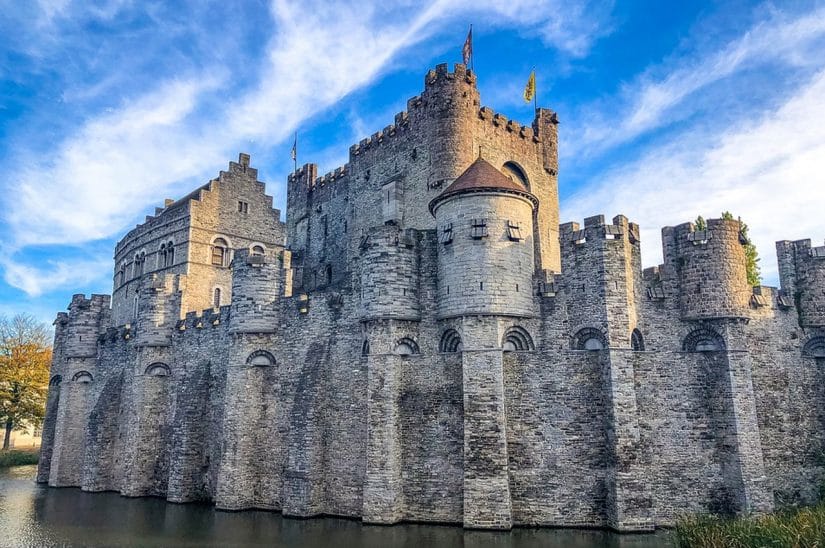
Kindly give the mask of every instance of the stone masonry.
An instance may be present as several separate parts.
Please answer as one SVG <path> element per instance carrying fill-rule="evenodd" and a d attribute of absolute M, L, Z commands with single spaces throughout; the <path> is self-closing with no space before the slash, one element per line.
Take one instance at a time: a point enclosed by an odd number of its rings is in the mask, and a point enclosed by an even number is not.
<path fill-rule="evenodd" d="M 508 529 L 516 525 L 609 527 L 622 531 L 651 530 L 689 512 L 728 514 L 767 512 L 783 504 L 815 502 L 825 475 L 825 249 L 804 241 L 777 243 L 782 288 L 747 286 L 741 227 L 736 220 L 710 220 L 703 231 L 688 223 L 663 229 L 664 264 L 641 269 L 639 226 L 620 215 L 609 221 L 600 215 L 559 225 L 557 178 L 557 115 L 541 107 L 527 126 L 481 105 L 475 75 L 462 65 L 440 65 L 426 74 L 422 95 L 411 98 L 393 123 L 350 148 L 349 162 L 321 177 L 312 163 L 289 175 L 285 224 L 245 153 L 217 177 L 180 200 L 169 200 L 116 245 L 112 296 L 76 296 L 55 321 L 55 344 L 38 482 L 134 496 L 160 496 L 174 502 L 211 501 L 219 510 L 270 509 L 291 516 L 339 515 L 387 525 L 406 520 L 461 524 L 470 528 Z"/>

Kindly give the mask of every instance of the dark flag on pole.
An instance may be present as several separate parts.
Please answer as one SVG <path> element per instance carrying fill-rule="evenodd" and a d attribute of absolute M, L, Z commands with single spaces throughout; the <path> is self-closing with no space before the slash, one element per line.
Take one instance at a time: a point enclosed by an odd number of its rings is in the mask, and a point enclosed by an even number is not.
<path fill-rule="evenodd" d="M 472 25 L 470 25 L 469 31 L 466 39 L 462 49 L 462 56 L 464 64 L 470 66 L 472 61 L 473 52 L 472 43 Z"/>
<path fill-rule="evenodd" d="M 295 171 L 297 171 L 297 131 L 295 134 L 293 146 L 291 150 L 291 159 L 292 159 L 294 163 Z"/>

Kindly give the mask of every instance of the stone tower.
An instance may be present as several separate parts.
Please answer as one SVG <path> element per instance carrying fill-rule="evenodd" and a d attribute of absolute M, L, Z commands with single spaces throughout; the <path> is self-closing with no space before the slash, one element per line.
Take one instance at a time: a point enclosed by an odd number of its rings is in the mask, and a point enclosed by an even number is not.
<path fill-rule="evenodd" d="M 464 405 L 464 523 L 467 527 L 508 528 L 513 524 L 509 489 L 508 456 L 504 407 L 503 359 L 504 331 L 514 318 L 532 317 L 536 314 L 532 292 L 534 267 L 533 216 L 538 204 L 537 199 L 523 187 L 499 171 L 484 159 L 479 158 L 429 205 L 438 225 L 438 317 L 459 320 L 461 337 Z"/>
<path fill-rule="evenodd" d="M 97 343 L 101 328 L 110 318 L 110 298 L 106 295 L 94 295 L 88 300 L 82 293 L 73 296 L 68 315 L 57 320 L 65 320 L 65 327 L 56 330 L 56 336 L 62 336 L 63 342 L 60 353 L 64 360 L 64 364 L 53 364 L 63 380 L 50 386 L 59 390 L 59 405 L 57 409 L 53 440 L 54 446 L 51 462 L 40 468 L 49 467 L 49 485 L 81 486 L 85 440 L 85 428 L 97 373 Z M 56 377 L 53 370 L 52 378 Z"/>
<path fill-rule="evenodd" d="M 270 336 L 278 330 L 279 309 L 278 302 L 285 294 L 284 271 L 289 268 L 289 252 L 275 249 L 253 253 L 240 249 L 235 253 L 233 264 L 231 316 L 229 329 L 232 345 L 227 372 L 224 418 L 227 431 L 234 433 L 224 441 L 222 460 L 226 463 L 218 477 L 216 503 L 219 508 L 233 510 L 252 507 L 276 510 L 281 508 L 279 459 L 273 458 L 284 450 L 271 428 L 279 413 L 283 413 L 283 405 L 279 397 L 279 374 L 276 357 L 271 352 L 261 350 Z"/>

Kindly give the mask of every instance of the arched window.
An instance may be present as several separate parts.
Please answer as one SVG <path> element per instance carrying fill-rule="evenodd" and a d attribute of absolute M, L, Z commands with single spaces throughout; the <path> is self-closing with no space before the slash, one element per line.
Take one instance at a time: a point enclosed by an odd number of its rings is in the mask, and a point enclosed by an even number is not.
<path fill-rule="evenodd" d="M 211 265 L 224 267 L 229 265 L 229 244 L 224 238 L 218 237 L 213 241 L 212 248 L 212 252 Z"/>
<path fill-rule="evenodd" d="M 171 373 L 169 366 L 165 364 L 160 362 L 156 362 L 148 366 L 145 371 L 145 375 L 162 377 L 169 376 Z"/>
<path fill-rule="evenodd" d="M 247 365 L 259 367 L 263 367 L 275 365 L 276 361 L 274 356 L 267 351 L 263 350 L 256 350 L 249 355 L 246 361 Z"/>
<path fill-rule="evenodd" d="M 683 342 L 683 351 L 688 352 L 707 352 L 724 351 L 726 347 L 724 340 L 718 333 L 708 328 L 700 328 L 693 331 L 686 336 Z"/>
<path fill-rule="evenodd" d="M 810 339 L 805 345 L 803 349 L 803 356 L 816 358 L 818 360 L 825 359 L 825 337 L 819 336 Z"/>
<path fill-rule="evenodd" d="M 449 328 L 442 334 L 439 345 L 439 351 L 443 353 L 451 353 L 460 352 L 462 349 L 462 344 L 460 336 L 455 329 Z"/>
<path fill-rule="evenodd" d="M 324 275 L 325 285 L 330 285 L 332 282 L 332 269 L 331 265 L 326 265 L 325 269 L 324 270 Z"/>
<path fill-rule="evenodd" d="M 94 380 L 92 374 L 87 371 L 79 371 L 71 378 L 75 382 L 82 383 L 87 384 L 85 383 L 90 383 Z"/>
<path fill-rule="evenodd" d="M 261 245 L 256 244 L 252 246 L 251 251 L 251 255 L 254 256 L 263 256 L 265 253 L 265 248 Z"/>
<path fill-rule="evenodd" d="M 394 350 L 394 354 L 401 356 L 407 356 L 416 354 L 420 353 L 418 345 L 412 338 L 405 337 L 398 340 Z"/>
<path fill-rule="evenodd" d="M 138 316 L 139 308 L 138 296 L 136 295 L 133 300 L 133 317 L 136 322 Z"/>
<path fill-rule="evenodd" d="M 144 272 L 145 252 L 141 252 L 135 256 L 133 269 L 134 275 L 133 277 L 141 276 Z"/>
<path fill-rule="evenodd" d="M 508 161 L 503 165 L 502 170 L 504 174 L 509 176 L 511 179 L 525 187 L 525 189 L 529 189 L 529 181 L 523 169 L 516 162 Z"/>
<path fill-rule="evenodd" d="M 607 348 L 607 344 L 603 333 L 601 330 L 594 328 L 583 328 L 575 334 L 573 341 L 573 349 L 578 350 L 597 351 Z"/>
<path fill-rule="evenodd" d="M 361 353 L 362 356 L 368 356 L 370 352 L 370 348 L 369 341 L 365 339 L 362 344 Z"/>
<path fill-rule="evenodd" d="M 175 252 L 174 243 L 170 240 L 166 245 L 166 249 L 165 266 L 173 266 L 175 261 Z"/>
<path fill-rule="evenodd" d="M 52 387 L 60 385 L 62 381 L 62 376 L 60 375 L 54 375 L 50 380 L 48 385 Z"/>
<path fill-rule="evenodd" d="M 221 304 L 221 290 L 219 287 L 215 287 L 213 293 L 213 308 L 220 308 Z"/>
<path fill-rule="evenodd" d="M 535 350 L 535 347 L 532 338 L 527 330 L 519 326 L 513 326 L 508 329 L 505 332 L 502 342 L 502 349 L 505 352 L 520 351 L 530 351 Z"/>
<path fill-rule="evenodd" d="M 167 258 L 167 253 L 166 244 L 161 244 L 158 254 L 158 259 L 157 264 L 158 268 L 162 268 L 166 266 Z"/>
<path fill-rule="evenodd" d="M 631 334 L 631 349 L 634 351 L 644 351 L 645 349 L 644 341 L 643 337 L 641 333 L 638 329 L 634 329 Z"/>

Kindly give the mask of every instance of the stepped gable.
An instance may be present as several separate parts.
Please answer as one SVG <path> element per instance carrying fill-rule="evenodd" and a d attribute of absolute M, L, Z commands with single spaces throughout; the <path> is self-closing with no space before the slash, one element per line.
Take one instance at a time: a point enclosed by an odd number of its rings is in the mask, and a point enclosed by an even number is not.
<path fill-rule="evenodd" d="M 440 194 L 431 201 L 429 205 L 430 212 L 433 213 L 437 204 L 442 201 L 455 195 L 466 193 L 490 191 L 501 191 L 519 194 L 528 198 L 537 206 L 538 200 L 522 186 L 496 168 L 483 158 L 479 157 L 457 178 Z"/>

